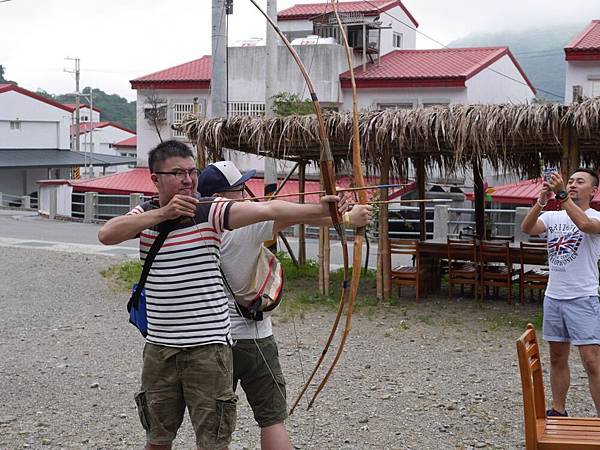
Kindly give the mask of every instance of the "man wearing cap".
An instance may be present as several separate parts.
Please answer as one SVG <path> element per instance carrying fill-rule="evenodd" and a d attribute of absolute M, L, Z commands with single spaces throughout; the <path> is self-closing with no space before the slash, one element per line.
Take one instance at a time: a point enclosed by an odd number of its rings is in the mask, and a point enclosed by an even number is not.
<path fill-rule="evenodd" d="M 261 450 L 284 450 L 293 448 L 284 424 L 287 414 L 285 381 L 279 361 L 277 345 L 273 336 L 271 318 L 267 317 L 260 321 L 244 318 L 237 311 L 231 293 L 227 292 L 229 299 L 229 307 L 233 341 L 233 371 L 234 387 L 240 382 L 254 414 L 255 419 L 261 430 Z M 318 220 L 302 217 L 292 221 L 280 218 L 251 225 L 224 233 L 221 246 L 221 269 L 233 291 L 245 291 L 253 280 L 260 248 L 264 241 L 272 240 L 279 231 L 298 223 L 308 223 L 321 226 L 331 225 L 331 218 L 327 214 Z M 198 191 L 204 197 L 215 195 L 234 200 L 244 199 L 244 183 L 255 174 L 255 170 L 251 170 L 242 175 L 231 161 L 223 161 L 208 165 L 198 177 Z M 365 226 L 372 217 L 372 207 L 367 205 L 357 205 L 347 213 L 351 224 L 355 226 Z M 348 203 L 342 202 L 344 210 Z"/>
<path fill-rule="evenodd" d="M 139 237 L 140 256 L 143 261 L 158 234 L 158 225 L 168 220 L 177 220 L 175 229 L 169 232 L 154 260 L 146 281 L 148 332 L 144 349 L 141 388 L 135 398 L 142 426 L 146 431 L 146 449 L 170 449 L 187 407 L 196 436 L 196 447 L 213 450 L 227 448 L 234 430 L 237 398 L 233 390 L 233 368 L 228 304 L 219 267 L 221 240 L 226 230 L 236 229 L 259 222 L 277 220 L 294 221 L 301 217 L 318 219 L 329 213 L 329 202 L 338 200 L 337 196 L 327 196 L 318 204 L 299 205 L 278 200 L 256 204 L 228 202 L 224 199 L 200 199 L 197 193 L 197 173 L 191 148 L 180 142 L 171 140 L 163 142 L 149 152 L 148 159 L 151 178 L 158 191 L 158 198 L 138 206 L 126 215 L 109 220 L 99 231 L 99 241 L 108 245 Z"/>

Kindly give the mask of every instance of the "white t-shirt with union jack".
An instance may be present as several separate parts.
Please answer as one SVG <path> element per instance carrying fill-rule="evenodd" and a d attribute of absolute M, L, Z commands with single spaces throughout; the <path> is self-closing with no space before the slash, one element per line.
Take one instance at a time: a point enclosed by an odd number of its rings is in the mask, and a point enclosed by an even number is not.
<path fill-rule="evenodd" d="M 549 280 L 546 291 L 546 296 L 559 300 L 598 295 L 599 279 L 598 261 L 600 257 L 600 235 L 581 232 L 565 211 L 552 211 L 541 214 L 540 219 L 546 227 L 549 270 Z M 588 217 L 600 220 L 600 212 L 590 208 L 584 212 Z"/>

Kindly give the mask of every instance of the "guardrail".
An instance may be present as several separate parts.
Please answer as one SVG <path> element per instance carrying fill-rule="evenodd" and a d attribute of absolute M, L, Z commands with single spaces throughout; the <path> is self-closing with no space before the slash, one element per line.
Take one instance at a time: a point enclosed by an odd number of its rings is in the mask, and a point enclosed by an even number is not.
<path fill-rule="evenodd" d="M 137 205 L 151 198 L 138 193 L 126 195 L 101 194 L 94 192 L 83 193 L 71 192 L 71 216 L 85 222 L 98 221 L 104 221 L 125 214 Z M 438 205 L 425 207 L 426 219 L 426 239 L 460 236 L 462 232 L 472 232 L 475 224 L 475 212 L 473 208 L 454 208 L 447 205 Z M 419 218 L 420 208 L 416 206 L 402 206 L 389 211 L 389 238 L 418 238 L 420 234 L 420 226 L 421 222 Z M 528 209 L 524 208 L 508 209 L 492 209 L 485 209 L 486 223 L 491 229 L 491 235 L 514 236 L 520 232 L 517 224 L 521 222 Z M 17 196 L 0 192 L 0 207 L 9 207 L 38 210 L 38 199 L 33 196 Z M 306 232 L 308 236 L 318 235 L 319 227 L 306 226 Z M 377 226 L 371 229 L 372 238 L 378 238 Z M 335 239 L 337 235 L 334 228 L 330 226 L 330 236 Z M 347 237 L 351 239 L 354 235 L 354 230 L 347 229 Z"/>
<path fill-rule="evenodd" d="M 37 197 L 28 195 L 20 196 L 0 192 L 0 207 L 5 207 L 22 209 L 31 210 L 37 210 L 38 206 L 38 201 Z"/>

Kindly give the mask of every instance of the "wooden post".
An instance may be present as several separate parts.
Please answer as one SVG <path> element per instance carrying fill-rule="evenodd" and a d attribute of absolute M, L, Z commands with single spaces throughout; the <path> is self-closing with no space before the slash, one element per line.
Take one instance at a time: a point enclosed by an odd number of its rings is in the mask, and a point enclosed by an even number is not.
<path fill-rule="evenodd" d="M 485 212 L 484 189 L 484 184 L 481 163 L 478 159 L 473 159 L 473 166 L 474 191 L 475 197 L 475 223 L 476 221 L 475 233 L 478 239 L 486 239 L 485 226 Z"/>
<path fill-rule="evenodd" d="M 416 171 L 418 198 L 423 200 L 425 197 L 425 163 L 424 158 L 420 157 L 415 161 L 416 167 Z M 420 234 L 420 240 L 422 241 L 426 240 L 426 206 L 424 202 L 420 202 L 419 205 Z"/>
<path fill-rule="evenodd" d="M 305 224 L 299 224 L 299 238 L 298 243 L 299 247 L 298 252 L 298 261 L 301 266 L 305 265 L 306 261 L 306 245 Z M 299 192 L 305 192 L 306 180 L 306 161 L 301 161 L 299 168 Z M 299 197 L 299 203 L 304 205 L 305 201 L 305 197 L 302 193 Z"/>
<path fill-rule="evenodd" d="M 570 126 L 566 126 L 562 131 L 562 136 L 561 145 L 562 149 L 561 162 L 561 174 L 565 183 L 574 170 L 578 168 L 580 163 L 580 158 L 578 137 L 574 129 Z M 583 93 L 582 87 L 578 85 L 573 85 L 573 95 L 572 103 L 579 103 L 582 101 Z"/>
<path fill-rule="evenodd" d="M 391 258 L 389 242 L 389 204 L 383 203 L 380 208 L 379 215 L 379 234 L 378 247 L 377 270 L 377 295 L 378 299 L 383 300 L 389 299 L 391 294 L 391 280 L 390 276 L 391 268 Z M 389 184 L 390 160 L 389 150 L 385 149 L 382 163 L 380 184 Z M 387 201 L 389 197 L 387 188 L 381 191 L 380 200 Z"/>
<path fill-rule="evenodd" d="M 572 127 L 568 126 L 564 128 L 563 127 L 561 145 L 562 149 L 561 162 L 561 174 L 565 183 L 576 168 L 578 168 L 580 159 L 578 137 L 575 131 Z"/>

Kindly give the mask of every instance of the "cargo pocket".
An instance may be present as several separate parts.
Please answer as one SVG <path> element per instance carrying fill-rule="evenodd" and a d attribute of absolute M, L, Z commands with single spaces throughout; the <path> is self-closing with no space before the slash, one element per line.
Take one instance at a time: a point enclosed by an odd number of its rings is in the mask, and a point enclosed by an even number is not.
<path fill-rule="evenodd" d="M 135 395 L 135 402 L 137 406 L 139 416 L 142 426 L 146 431 L 150 431 L 150 418 L 148 406 L 146 396 L 146 391 L 142 391 Z"/>
<path fill-rule="evenodd" d="M 216 399 L 217 417 L 217 424 L 216 437 L 217 443 L 223 442 L 228 443 L 235 428 L 236 422 L 236 412 L 237 396 L 233 394 L 225 396 Z"/>

